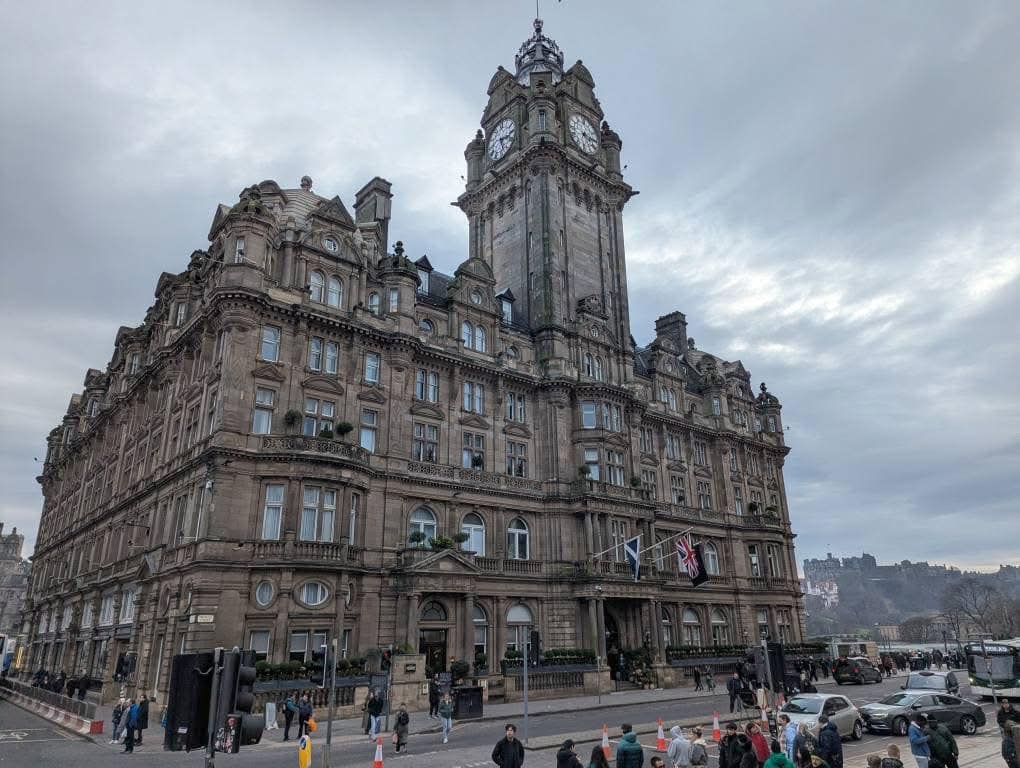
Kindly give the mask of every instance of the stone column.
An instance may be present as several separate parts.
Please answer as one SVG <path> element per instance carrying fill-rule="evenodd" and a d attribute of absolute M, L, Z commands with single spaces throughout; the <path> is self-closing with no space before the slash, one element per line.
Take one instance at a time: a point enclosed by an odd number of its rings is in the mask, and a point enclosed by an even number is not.
<path fill-rule="evenodd" d="M 465 595 L 464 602 L 463 637 L 463 647 L 460 655 L 462 659 L 468 663 L 473 665 L 474 657 L 474 626 L 473 622 L 474 602 L 474 595 L 470 593 Z"/>
<path fill-rule="evenodd" d="M 408 596 L 407 607 L 407 616 L 406 637 L 405 642 L 412 647 L 413 651 L 417 654 L 418 646 L 418 619 L 421 597 L 420 593 L 413 593 Z"/>
<path fill-rule="evenodd" d="M 588 598 L 587 603 L 589 641 L 591 649 L 598 655 L 600 651 L 597 609 L 596 600 L 593 598 Z"/>
<path fill-rule="evenodd" d="M 490 653 L 490 670 L 499 669 L 499 663 L 503 658 L 506 646 L 506 598 L 500 597 L 495 600 L 495 614 L 492 618 L 492 623 L 494 627 L 495 646 Z"/>
<path fill-rule="evenodd" d="M 596 601 L 597 607 L 596 611 L 597 623 L 597 653 L 605 659 L 607 654 L 606 639 L 605 608 L 605 598 L 600 597 Z"/>
<path fill-rule="evenodd" d="M 654 641 L 655 657 L 655 661 L 662 663 L 665 659 L 664 647 L 662 633 L 662 617 L 659 600 L 651 600 L 652 625 L 652 630 Z"/>
<path fill-rule="evenodd" d="M 587 562 L 598 550 L 595 549 L 594 529 L 592 518 L 592 514 L 590 511 L 585 513 L 584 522 L 585 544 L 587 551 L 580 559 Z"/>

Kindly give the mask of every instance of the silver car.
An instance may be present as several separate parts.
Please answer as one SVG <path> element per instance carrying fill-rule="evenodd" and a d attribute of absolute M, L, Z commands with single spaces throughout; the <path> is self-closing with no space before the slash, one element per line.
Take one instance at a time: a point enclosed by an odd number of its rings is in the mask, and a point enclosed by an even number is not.
<path fill-rule="evenodd" d="M 860 713 L 851 701 L 844 696 L 835 694 L 806 693 L 794 695 L 782 708 L 781 712 L 789 716 L 792 723 L 799 727 L 801 722 L 806 722 L 812 735 L 817 739 L 819 730 L 819 717 L 824 714 L 835 724 L 841 737 L 861 740 L 864 729 L 864 724 Z"/>

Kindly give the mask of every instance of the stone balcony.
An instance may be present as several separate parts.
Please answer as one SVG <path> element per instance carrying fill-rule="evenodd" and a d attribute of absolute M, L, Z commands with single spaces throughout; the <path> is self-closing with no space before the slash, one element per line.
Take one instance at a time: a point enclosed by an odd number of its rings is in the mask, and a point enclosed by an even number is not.
<path fill-rule="evenodd" d="M 573 482 L 572 489 L 575 494 L 582 495 L 598 496 L 642 502 L 654 502 L 654 493 L 647 489 L 639 487 L 614 485 L 610 483 L 590 479 L 582 478 Z"/>
<path fill-rule="evenodd" d="M 328 562 L 360 566 L 364 564 L 364 548 L 350 546 L 345 543 L 289 540 L 277 541 L 265 541 L 259 540 L 253 542 L 253 559 L 260 560 L 295 562 Z"/>
<path fill-rule="evenodd" d="M 778 576 L 752 576 L 742 580 L 746 583 L 746 588 L 759 591 L 789 591 L 796 588 L 799 589 L 799 581 Z"/>
<path fill-rule="evenodd" d="M 409 474 L 426 476 L 432 478 L 466 484 L 476 488 L 498 489 L 531 495 L 542 493 L 542 483 L 536 480 L 489 472 L 478 469 L 471 469 L 428 462 L 408 461 L 406 469 Z"/>
<path fill-rule="evenodd" d="M 362 465 L 368 467 L 370 453 L 360 446 L 332 439 L 303 436 L 281 436 L 269 435 L 262 438 L 261 451 L 266 452 L 280 452 L 310 454 L 333 457 Z"/>

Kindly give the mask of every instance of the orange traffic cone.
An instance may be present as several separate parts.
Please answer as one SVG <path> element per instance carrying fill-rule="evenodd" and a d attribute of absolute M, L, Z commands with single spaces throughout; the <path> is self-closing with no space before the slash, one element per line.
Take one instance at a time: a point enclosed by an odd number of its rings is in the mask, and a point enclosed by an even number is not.
<path fill-rule="evenodd" d="M 602 742 L 601 744 L 603 752 L 607 760 L 611 759 L 611 752 L 607 725 L 604 723 L 602 731 Z"/>
<path fill-rule="evenodd" d="M 721 732 L 719 720 L 719 712 L 715 710 L 713 719 L 712 736 L 713 741 L 720 742 L 722 737 Z"/>
<path fill-rule="evenodd" d="M 383 757 L 382 744 L 383 742 L 381 734 L 377 739 L 373 768 L 383 768 Z"/>
<path fill-rule="evenodd" d="M 662 718 L 658 718 L 657 723 L 658 727 L 657 732 L 656 750 L 663 753 L 666 749 L 666 743 L 663 728 Z"/>

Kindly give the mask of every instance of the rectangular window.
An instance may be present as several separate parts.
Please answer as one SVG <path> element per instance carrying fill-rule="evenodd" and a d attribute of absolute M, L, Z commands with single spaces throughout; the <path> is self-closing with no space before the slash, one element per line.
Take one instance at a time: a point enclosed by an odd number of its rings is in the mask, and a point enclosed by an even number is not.
<path fill-rule="evenodd" d="M 685 506 L 687 502 L 686 497 L 686 486 L 684 477 L 677 474 L 670 474 L 670 486 L 672 503 L 676 505 Z"/>
<path fill-rule="evenodd" d="M 591 401 L 581 401 L 582 428 L 587 429 L 595 429 L 597 425 L 596 412 L 597 414 L 596 403 Z"/>
<path fill-rule="evenodd" d="M 306 653 L 308 646 L 309 633 L 306 631 L 301 632 L 292 632 L 291 635 L 288 656 L 289 660 L 303 663 L 306 659 Z"/>
<path fill-rule="evenodd" d="M 607 460 L 607 482 L 614 485 L 620 486 L 624 486 L 624 470 L 623 466 L 624 460 L 622 452 L 609 450 L 606 452 Z"/>
<path fill-rule="evenodd" d="M 348 543 L 352 545 L 356 542 L 357 527 L 357 523 L 360 507 L 360 494 L 352 493 L 351 498 L 351 504 L 349 512 L 348 529 Z"/>
<path fill-rule="evenodd" d="M 604 429 L 615 432 L 622 432 L 622 421 L 621 410 L 619 406 L 606 403 L 602 403 L 602 425 Z"/>
<path fill-rule="evenodd" d="M 463 410 L 470 411 L 480 414 L 484 414 L 484 389 L 481 384 L 472 382 L 464 382 L 463 387 Z"/>
<path fill-rule="evenodd" d="M 417 291 L 422 294 L 428 294 L 430 289 L 430 273 L 426 270 L 418 269 L 419 285 Z"/>
<path fill-rule="evenodd" d="M 123 590 L 121 596 L 120 616 L 118 622 L 120 624 L 130 623 L 134 619 L 135 613 L 135 587 L 128 587 Z"/>
<path fill-rule="evenodd" d="M 113 624 L 114 612 L 114 595 L 110 594 L 103 597 L 101 604 L 100 614 L 98 622 L 99 626 L 107 626 Z"/>
<path fill-rule="evenodd" d="M 528 477 L 528 468 L 527 445 L 526 443 L 513 442 L 508 440 L 506 444 L 507 451 L 506 464 L 506 470 L 508 475 L 519 477 Z"/>
<path fill-rule="evenodd" d="M 752 514 L 761 515 L 764 511 L 764 498 L 762 492 L 757 490 L 751 490 L 750 494 L 751 496 L 751 504 L 749 510 Z"/>
<path fill-rule="evenodd" d="M 214 355 L 214 359 L 218 361 L 222 360 L 226 341 L 226 331 L 222 329 L 218 331 L 215 344 Z"/>
<path fill-rule="evenodd" d="M 526 396 L 522 394 L 508 393 L 506 397 L 506 420 L 515 421 L 522 423 L 526 423 Z"/>
<path fill-rule="evenodd" d="M 770 415 L 767 422 L 768 424 L 768 431 L 773 433 L 777 431 L 777 422 L 775 416 Z"/>
<path fill-rule="evenodd" d="M 318 522 L 319 502 L 321 489 L 317 487 L 306 487 L 304 490 L 301 522 L 300 531 L 300 539 L 304 541 L 315 541 Z"/>
<path fill-rule="evenodd" d="M 729 462 L 731 472 L 739 472 L 737 453 L 736 447 L 730 449 Z"/>
<path fill-rule="evenodd" d="M 711 492 L 711 484 L 707 481 L 697 481 L 697 491 L 700 509 L 709 510 L 712 508 Z"/>
<path fill-rule="evenodd" d="M 423 369 L 416 370 L 415 391 L 415 396 L 418 400 L 437 403 L 439 395 L 439 386 L 438 375 L 436 372 Z"/>
<path fill-rule="evenodd" d="M 541 131 L 545 131 L 547 123 L 546 118 L 546 110 L 539 110 L 537 120 L 537 130 Z"/>
<path fill-rule="evenodd" d="M 591 480 L 600 481 L 600 473 L 599 450 L 596 448 L 584 448 L 584 461 L 585 465 L 588 469 L 588 476 Z"/>
<path fill-rule="evenodd" d="M 216 389 L 212 389 L 208 396 L 206 418 L 206 435 L 212 435 L 216 428 L 218 415 L 218 393 Z M 155 457 L 158 451 L 158 436 L 154 441 L 152 452 L 153 461 L 152 464 L 155 465 Z"/>
<path fill-rule="evenodd" d="M 235 254 L 234 263 L 242 263 L 246 261 L 245 252 L 245 237 L 238 237 L 235 242 Z"/>
<path fill-rule="evenodd" d="M 462 465 L 465 468 L 484 469 L 485 447 L 485 439 L 483 435 L 465 432 L 463 436 Z"/>
<path fill-rule="evenodd" d="M 656 498 L 657 482 L 656 472 L 653 470 L 643 469 L 641 472 L 641 481 L 642 489 L 650 493 L 652 498 Z"/>
<path fill-rule="evenodd" d="M 185 428 L 185 448 L 190 448 L 194 443 L 198 435 L 200 407 L 197 403 L 188 410 Z"/>
<path fill-rule="evenodd" d="M 721 416 L 721 401 L 719 397 L 712 397 L 712 412 L 714 416 Z"/>
<path fill-rule="evenodd" d="M 129 366 L 129 374 L 136 374 L 139 372 L 141 365 L 141 358 L 140 353 L 132 353 L 130 357 Z"/>
<path fill-rule="evenodd" d="M 91 627 L 93 623 L 93 603 L 91 600 L 87 600 L 83 607 L 81 622 L 80 626 L 82 629 Z"/>
<path fill-rule="evenodd" d="M 369 352 L 365 354 L 365 381 L 374 384 L 378 384 L 380 375 L 380 357 L 378 353 Z"/>
<path fill-rule="evenodd" d="M 327 342 L 325 346 L 325 372 L 329 374 L 337 374 L 338 370 L 339 352 L 339 345 L 335 342 Z"/>
<path fill-rule="evenodd" d="M 399 309 L 399 290 L 396 288 L 389 288 L 389 313 L 396 313 Z"/>
<path fill-rule="evenodd" d="M 736 515 L 744 515 L 744 505 L 742 493 L 742 489 L 738 487 L 734 487 L 734 511 Z"/>
<path fill-rule="evenodd" d="M 255 655 L 256 661 L 263 661 L 267 660 L 269 653 L 270 632 L 267 630 L 252 630 L 249 634 L 249 650 L 253 651 Z"/>
<path fill-rule="evenodd" d="M 760 557 L 757 545 L 753 544 L 748 544 L 747 547 L 751 577 L 761 577 L 762 574 L 761 569 Z"/>
<path fill-rule="evenodd" d="M 266 540 L 278 540 L 280 536 L 280 531 L 283 513 L 284 488 L 283 484 L 271 484 L 266 486 L 266 498 L 263 521 L 262 538 Z"/>
<path fill-rule="evenodd" d="M 666 455 L 668 460 L 681 460 L 683 456 L 682 451 L 682 445 L 680 437 L 676 435 L 667 433 L 666 438 Z"/>
<path fill-rule="evenodd" d="M 260 357 L 264 360 L 273 362 L 277 362 L 279 358 L 281 335 L 281 328 L 272 326 L 264 326 L 261 333 L 260 352 Z"/>
<path fill-rule="evenodd" d="M 376 443 L 378 419 L 378 411 L 367 409 L 363 409 L 361 413 L 360 442 L 360 446 L 371 453 L 374 453 L 376 449 Z"/>
<path fill-rule="evenodd" d="M 778 578 L 782 576 L 782 572 L 781 563 L 778 550 L 775 545 L 766 545 L 766 551 L 769 570 L 769 575 L 773 577 Z"/>
<path fill-rule="evenodd" d="M 412 451 L 412 459 L 422 462 L 436 462 L 438 454 L 438 426 L 430 424 L 414 423 L 413 428 L 414 437 Z"/>
<path fill-rule="evenodd" d="M 307 436 L 320 436 L 332 434 L 335 415 L 335 403 L 331 401 L 320 400 L 315 398 L 306 398 L 304 407 L 303 434 Z"/>
<path fill-rule="evenodd" d="M 272 429 L 272 419 L 275 402 L 275 391 L 270 389 L 262 388 L 258 388 L 256 392 L 255 407 L 253 413 L 253 421 L 252 432 L 255 434 L 270 434 Z"/>
<path fill-rule="evenodd" d="M 613 548 L 613 557 L 616 562 L 624 561 L 624 543 L 628 537 L 628 526 L 625 520 L 612 519 L 610 522 L 610 531 L 611 541 Z"/>
<path fill-rule="evenodd" d="M 323 339 L 316 337 L 311 337 L 309 344 L 309 351 L 308 366 L 311 371 L 321 371 L 322 364 L 323 344 Z"/>
<path fill-rule="evenodd" d="M 760 476 L 760 465 L 758 455 L 748 449 L 745 454 L 745 465 L 748 473 L 755 476 Z"/>
<path fill-rule="evenodd" d="M 654 447 L 653 430 L 651 428 L 643 427 L 639 431 L 639 444 L 641 452 L 646 453 L 654 453 L 655 448 Z"/>
<path fill-rule="evenodd" d="M 187 311 L 188 307 L 187 302 L 179 301 L 175 307 L 175 314 L 174 325 L 178 327 L 182 326 L 185 322 L 187 318 Z"/>
<path fill-rule="evenodd" d="M 707 465 L 707 445 L 703 442 L 695 441 L 693 445 L 694 451 L 694 464 L 703 466 Z"/>
<path fill-rule="evenodd" d="M 504 322 L 508 324 L 512 322 L 513 316 L 513 303 L 506 299 L 502 299 L 501 304 L 502 318 Z"/>
<path fill-rule="evenodd" d="M 767 457 L 765 462 L 766 464 L 766 472 L 767 476 L 772 477 L 776 477 L 776 464 L 775 460 L 771 457 Z"/>
<path fill-rule="evenodd" d="M 771 510 L 776 514 L 779 514 L 780 510 L 780 507 L 778 495 L 774 494 L 770 494 L 769 499 L 769 506 L 766 511 Z"/>

